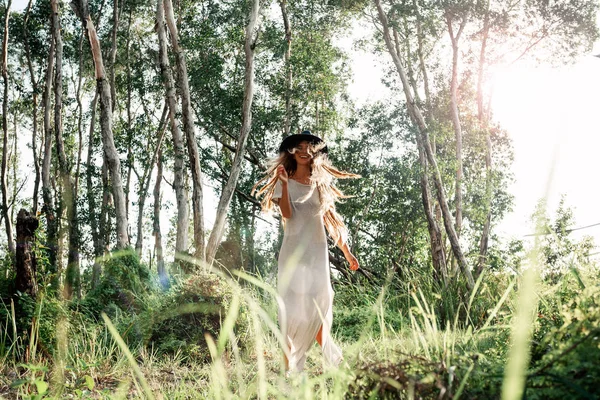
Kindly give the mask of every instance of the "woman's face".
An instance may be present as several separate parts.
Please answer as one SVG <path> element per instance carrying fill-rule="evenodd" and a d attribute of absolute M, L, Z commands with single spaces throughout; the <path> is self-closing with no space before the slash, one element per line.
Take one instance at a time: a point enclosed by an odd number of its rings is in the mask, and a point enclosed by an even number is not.
<path fill-rule="evenodd" d="M 296 146 L 295 151 L 293 155 L 295 160 L 298 165 L 309 165 L 312 161 L 312 157 L 308 151 L 309 145 L 308 141 L 302 141 Z"/>

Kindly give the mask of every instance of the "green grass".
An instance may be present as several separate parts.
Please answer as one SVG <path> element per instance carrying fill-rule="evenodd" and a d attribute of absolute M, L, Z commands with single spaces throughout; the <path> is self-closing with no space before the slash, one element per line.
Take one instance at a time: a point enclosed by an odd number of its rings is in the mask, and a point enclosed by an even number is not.
<path fill-rule="evenodd" d="M 586 380 L 564 365 L 564 360 L 587 362 L 577 349 L 585 345 L 593 355 L 594 333 L 599 327 L 600 313 L 595 302 L 600 295 L 589 291 L 600 283 L 597 269 L 566 273 L 558 283 L 541 282 L 535 277 L 496 274 L 482 277 L 477 283 L 475 291 L 451 311 L 445 294 L 428 291 L 427 284 L 411 286 L 403 293 L 391 282 L 383 288 L 338 287 L 334 305 L 335 335 L 344 352 L 344 363 L 337 369 L 324 367 L 317 344 L 310 350 L 305 372 L 287 378 L 283 369 L 281 345 L 284 341 L 276 324 L 275 290 L 261 279 L 242 273 L 220 278 L 228 288 L 228 312 L 221 316 L 219 334 L 203 336 L 210 358 L 201 362 L 182 350 L 169 355 L 144 342 L 124 341 L 138 319 L 118 312 L 113 319 L 105 315 L 94 323 L 76 308 L 41 296 L 36 306 L 34 323 L 28 332 L 15 332 L 15 312 L 7 307 L 0 334 L 0 359 L 3 369 L 0 379 L 1 395 L 7 398 L 165 398 L 174 399 L 201 398 L 227 399 L 248 398 L 340 399 L 349 398 L 523 398 L 536 398 L 537 393 L 571 394 L 571 398 L 593 396 Z M 47 346 L 47 310 L 62 309 L 55 321 L 54 344 Z M 140 300 L 147 316 L 164 295 L 158 292 Z M 587 366 L 587 373 L 600 378 L 599 367 Z M 559 345 L 552 347 L 552 337 L 558 338 Z M 570 296 L 564 301 L 556 303 L 561 296 Z M 590 290 L 581 294 L 581 284 Z M 568 318 L 565 309 L 576 317 Z"/>

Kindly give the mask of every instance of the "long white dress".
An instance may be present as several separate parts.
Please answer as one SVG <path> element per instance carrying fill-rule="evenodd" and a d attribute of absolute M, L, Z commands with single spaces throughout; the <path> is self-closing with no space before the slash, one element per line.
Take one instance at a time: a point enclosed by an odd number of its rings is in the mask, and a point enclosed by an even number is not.
<path fill-rule="evenodd" d="M 292 217 L 286 220 L 283 240 L 278 259 L 278 293 L 282 300 L 278 315 L 280 327 L 284 336 L 288 342 L 290 353 L 289 360 L 289 371 L 302 371 L 306 360 L 306 353 L 314 342 L 319 330 L 322 325 L 322 349 L 324 358 L 327 364 L 337 366 L 342 360 L 341 350 L 333 341 L 330 335 L 332 320 L 332 304 L 334 295 L 330 278 L 327 239 L 322 215 L 319 210 L 321 204 L 317 189 L 307 198 L 312 188 L 289 178 L 288 190 L 292 211 Z M 278 180 L 273 199 L 281 198 L 282 186 Z"/>

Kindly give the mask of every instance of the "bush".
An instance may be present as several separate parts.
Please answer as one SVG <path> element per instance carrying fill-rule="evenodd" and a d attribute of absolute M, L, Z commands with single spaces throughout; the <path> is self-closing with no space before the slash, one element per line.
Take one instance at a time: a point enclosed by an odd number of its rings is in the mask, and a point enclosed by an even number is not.
<path fill-rule="evenodd" d="M 580 295 L 575 297 L 564 305 L 562 314 L 563 326 L 553 328 L 542 340 L 542 347 L 549 349 L 529 375 L 527 397 L 543 399 L 586 398 L 600 398 L 600 388 L 597 384 L 600 380 L 600 327 L 600 286 L 593 286 L 585 289 Z"/>
<path fill-rule="evenodd" d="M 139 313 L 145 309 L 144 297 L 148 295 L 153 287 L 150 272 L 146 266 L 140 262 L 139 258 L 133 249 L 128 249 L 115 252 L 104 262 L 102 275 L 99 284 L 89 292 L 85 299 L 79 305 L 83 310 L 98 319 L 102 310 L 112 319 L 119 310 L 130 313 Z"/>
<path fill-rule="evenodd" d="M 14 338 L 12 326 L 12 313 L 10 308 L 10 304 L 0 307 L 0 328 L 6 336 L 2 342 L 6 346 L 10 343 L 14 343 L 15 347 L 12 350 L 18 355 L 24 354 L 25 350 L 30 344 L 32 328 L 36 342 L 38 351 L 50 357 L 54 352 L 56 344 L 56 328 L 59 320 L 65 318 L 69 318 L 69 312 L 60 301 L 55 298 L 46 297 L 40 294 L 36 300 L 32 298 L 27 294 L 22 293 L 18 293 L 14 298 L 15 314 L 16 319 L 15 324 L 17 328 L 17 338 Z M 1 349 L 0 354 L 4 354 L 7 349 Z M 9 338 L 9 342 L 5 341 Z"/>
<path fill-rule="evenodd" d="M 160 298 L 156 309 L 149 310 L 140 316 L 141 323 L 147 326 L 147 343 L 160 353 L 174 354 L 180 352 L 185 358 L 201 362 L 209 359 L 209 353 L 206 345 L 205 334 L 209 334 L 215 339 L 219 336 L 222 322 L 230 310 L 230 306 L 233 295 L 232 287 L 224 280 L 213 274 L 199 274 L 188 277 L 184 280 L 174 285 L 168 294 Z M 234 330 L 236 336 L 241 344 L 246 341 L 248 328 L 246 315 L 247 307 L 241 302 L 240 311 Z"/>
<path fill-rule="evenodd" d="M 462 356 L 457 366 L 448 366 L 443 362 L 433 362 L 421 357 L 406 354 L 402 359 L 395 361 L 383 361 L 361 365 L 358 369 L 355 378 L 349 387 L 345 398 L 352 399 L 392 399 L 407 398 L 430 399 L 451 399 L 458 389 L 460 383 L 466 372 L 466 367 L 472 360 Z"/>

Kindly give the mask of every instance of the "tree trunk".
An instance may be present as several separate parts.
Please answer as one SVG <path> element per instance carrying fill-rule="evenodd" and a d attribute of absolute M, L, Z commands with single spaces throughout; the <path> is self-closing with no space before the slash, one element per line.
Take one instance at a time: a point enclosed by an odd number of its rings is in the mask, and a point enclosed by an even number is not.
<path fill-rule="evenodd" d="M 421 15 L 419 11 L 418 6 L 417 0 L 413 0 L 413 5 L 416 11 L 416 16 L 417 52 L 418 54 L 420 71 L 422 76 L 425 95 L 425 103 L 428 111 L 431 112 L 431 98 L 429 81 L 427 69 L 425 61 L 423 46 L 423 37 L 421 19 Z"/>
<path fill-rule="evenodd" d="M 25 209 L 21 209 L 17 215 L 16 232 L 17 238 L 15 268 L 16 269 L 15 288 L 19 292 L 28 294 L 35 299 L 37 294 L 37 287 L 36 276 L 37 266 L 35 253 L 33 249 L 35 238 L 35 232 L 39 225 L 39 222 L 35 215 L 31 215 Z"/>
<path fill-rule="evenodd" d="M 33 162 L 35 174 L 32 202 L 32 206 L 33 214 L 37 216 L 38 206 L 39 189 L 40 179 L 40 166 L 37 151 L 38 115 L 38 82 L 36 79 L 31 58 L 31 54 L 28 37 L 28 30 L 27 28 L 33 0 L 29 0 L 25 16 L 23 27 L 23 31 L 25 51 L 32 87 L 33 116 L 32 117 L 33 126 L 32 133 L 32 146 Z"/>
<path fill-rule="evenodd" d="M 114 114 L 116 103 L 116 96 L 115 73 L 115 65 L 117 50 L 117 33 L 119 21 L 119 15 L 118 8 L 119 0 L 113 0 L 113 26 L 111 34 L 111 43 L 112 41 L 110 56 L 108 63 L 109 65 L 109 77 L 110 87 L 111 109 Z"/>
<path fill-rule="evenodd" d="M 458 108 L 458 63 L 459 51 L 458 44 L 460 37 L 468 19 L 468 16 L 465 16 L 461 23 L 458 31 L 455 36 L 453 28 L 452 19 L 447 11 L 446 18 L 446 22 L 448 31 L 452 45 L 452 67 L 450 89 L 450 113 L 455 134 L 456 146 L 456 164 L 455 201 L 456 212 L 455 215 L 455 227 L 457 235 L 460 236 L 460 232 L 462 227 L 462 184 L 463 176 L 462 153 L 462 128 Z"/>
<path fill-rule="evenodd" d="M 429 171 L 426 176 L 422 178 L 422 193 L 424 206 L 427 210 L 431 210 L 431 215 L 427 215 L 431 244 L 433 264 L 437 271 L 437 274 L 447 278 L 448 272 L 448 267 L 443 234 L 439 226 L 442 219 L 441 212 L 441 208 L 438 201 L 431 197 L 429 186 Z M 425 96 L 424 102 L 426 121 L 431 121 L 432 106 L 431 103 L 431 94 L 427 67 L 425 61 L 421 15 L 417 1 L 413 0 L 413 5 L 416 11 L 417 54 L 419 61 L 419 71 L 422 77 Z M 435 139 L 429 144 L 434 155 L 436 152 Z M 424 159 L 422 163 L 427 171 L 427 159 L 425 154 L 423 154 Z M 424 146 L 421 142 L 421 149 L 425 152 Z"/>
<path fill-rule="evenodd" d="M 163 84 L 165 88 L 166 96 L 166 101 L 169 107 L 169 116 L 174 152 L 174 176 L 173 187 L 176 195 L 177 213 L 175 251 L 175 259 L 177 260 L 179 255 L 188 251 L 188 235 L 189 219 L 188 194 L 184 179 L 184 144 L 182 134 L 176 119 L 177 111 L 177 101 L 175 95 L 174 81 L 169 63 L 167 52 L 167 45 L 165 28 L 163 0 L 157 0 L 157 31 L 159 42 L 159 62 Z"/>
<path fill-rule="evenodd" d="M 68 163 L 64 148 L 62 118 L 62 84 L 63 86 L 62 71 L 63 45 L 61 31 L 58 0 L 51 0 L 52 14 L 52 24 L 53 28 L 56 48 L 55 55 L 55 73 L 54 92 L 55 96 L 54 111 L 54 132 L 59 171 L 63 190 L 62 197 L 63 206 L 66 212 L 69 230 L 68 251 L 68 258 L 66 272 L 64 291 L 64 295 L 65 299 L 70 299 L 74 292 L 80 298 L 79 253 L 79 237 L 77 223 L 77 217 L 75 207 L 76 203 L 74 189 L 74 182 L 71 176 L 71 169 Z"/>
<path fill-rule="evenodd" d="M 480 129 L 485 133 L 486 143 L 486 153 L 485 157 L 486 173 L 486 188 L 485 209 L 486 215 L 483 229 L 480 241 L 480 248 L 477 266 L 475 273 L 475 279 L 479 276 L 483 270 L 487 260 L 487 256 L 489 237 L 491 226 L 492 211 L 491 210 L 492 186 L 492 159 L 491 161 L 492 147 L 489 126 L 483 104 L 483 79 L 485 63 L 485 54 L 489 32 L 489 9 L 490 5 L 488 0 L 484 21 L 482 44 L 480 53 L 478 73 L 477 101 L 478 113 L 478 118 Z"/>
<path fill-rule="evenodd" d="M 435 273 L 435 277 L 437 281 L 442 283 L 444 287 L 448 285 L 447 261 L 441 232 L 433 211 L 433 206 L 431 202 L 431 197 L 429 185 L 427 162 L 423 142 L 419 135 L 417 135 L 417 143 L 419 154 L 419 161 L 422 169 L 420 182 L 421 186 L 422 201 L 428 225 L 428 230 L 430 238 L 432 261 Z"/>
<path fill-rule="evenodd" d="M 52 183 L 50 173 L 52 154 L 52 145 L 51 110 L 51 95 L 53 84 L 53 75 L 55 56 L 55 45 L 54 30 L 52 27 L 52 16 L 50 19 L 50 26 L 51 36 L 45 80 L 45 87 L 42 102 L 44 110 L 44 151 L 41 174 L 42 178 L 42 195 L 44 204 L 43 209 L 46 219 L 46 246 L 48 253 L 48 259 L 49 263 L 48 270 L 50 274 L 58 275 L 57 261 L 58 241 L 58 220 L 54 203 Z M 53 291 L 58 291 L 58 279 L 51 279 Z"/>
<path fill-rule="evenodd" d="M 110 178 L 111 183 L 116 215 L 116 229 L 117 241 L 116 245 L 117 249 L 124 249 L 129 245 L 128 230 L 128 221 L 123 187 L 121 173 L 121 168 L 119 155 L 114 144 L 113 131 L 113 123 L 112 106 L 110 84 L 108 81 L 104 67 L 100 43 L 95 30 L 94 25 L 88 13 L 86 0 L 73 1 L 75 11 L 83 23 L 84 28 L 87 32 L 90 43 L 95 69 L 95 76 L 97 83 L 97 89 L 100 97 L 100 124 L 102 136 L 103 149 Z"/>
<path fill-rule="evenodd" d="M 1 168 L 0 175 L 1 177 L 0 186 L 2 194 L 2 215 L 4 219 L 9 254 L 15 255 L 15 245 L 13 239 L 13 234 L 12 221 L 9 214 L 7 177 L 8 145 L 8 122 L 7 118 L 8 114 L 8 75 L 7 52 L 8 46 L 9 24 L 10 8 L 13 0 L 9 0 L 5 11 L 4 32 L 2 51 L 2 75 L 4 84 L 2 125 L 3 131 L 3 142 Z"/>
<path fill-rule="evenodd" d="M 474 281 L 459 243 L 458 236 L 454 228 L 452 218 L 445 195 L 441 175 L 430 144 L 427 124 L 417 104 L 415 103 L 407 76 L 401 61 L 393 45 L 389 30 L 387 18 L 379 0 L 374 0 L 383 30 L 383 35 L 388 51 L 392 57 L 395 66 L 401 80 L 406 99 L 408 109 L 411 119 L 418 129 L 428 161 L 433 169 L 433 175 L 436 192 L 441 208 L 445 227 L 454 254 L 459 262 L 462 271 L 465 276 L 469 289 L 474 288 Z"/>
<path fill-rule="evenodd" d="M 99 229 L 99 222 L 101 213 L 97 213 L 96 200 L 94 193 L 93 184 L 94 167 L 92 158 L 94 147 L 94 139 L 95 119 L 98 96 L 97 91 L 90 106 L 91 115 L 89 131 L 88 150 L 86 164 L 86 182 L 87 196 L 90 224 L 91 233 L 94 251 L 94 263 L 92 269 L 92 288 L 95 288 L 99 282 L 101 271 L 101 265 L 98 260 L 103 254 L 104 245 L 102 245 L 101 232 Z"/>
<path fill-rule="evenodd" d="M 110 210 L 113 203 L 113 199 L 110 190 L 109 175 L 106 157 L 104 153 L 102 153 L 101 181 L 102 185 L 102 200 L 99 227 L 99 231 L 101 239 L 101 243 L 104 254 L 110 252 L 109 246 L 111 234 L 111 227 Z"/>
<path fill-rule="evenodd" d="M 131 182 L 131 178 L 134 165 L 133 147 L 132 116 L 132 92 L 130 58 L 130 44 L 132 17 L 130 9 L 127 33 L 126 50 L 126 68 L 127 90 L 127 98 L 126 102 L 127 112 L 127 168 L 125 192 L 126 199 L 127 215 L 129 215 L 129 208 L 130 203 L 129 198 Z"/>
<path fill-rule="evenodd" d="M 244 154 L 251 126 L 252 118 L 251 108 L 254 94 L 254 50 L 256 43 L 257 20 L 259 15 L 259 0 L 254 0 L 250 11 L 249 22 L 246 28 L 245 49 L 246 60 L 245 69 L 245 81 L 244 98 L 242 108 L 242 125 L 235 155 L 230 174 L 226 184 L 222 191 L 217 210 L 214 227 L 212 229 L 207 248 L 207 263 L 212 264 L 217 249 L 222 237 L 228 209 L 236 187 L 244 158 Z"/>
<path fill-rule="evenodd" d="M 164 136 L 166 130 L 165 125 L 165 121 L 169 105 L 165 104 L 162 114 L 157 133 L 158 140 L 152 157 L 149 163 L 145 168 L 144 172 L 140 181 L 140 189 L 138 195 L 138 207 L 137 230 L 137 235 L 135 248 L 138 255 L 141 257 L 143 245 L 143 214 L 145 203 L 150 184 L 150 180 L 153 168 L 160 153 Z"/>
<path fill-rule="evenodd" d="M 292 88 L 293 73 L 291 63 L 290 61 L 291 57 L 292 33 L 291 26 L 288 16 L 286 7 L 287 3 L 286 0 L 280 0 L 279 2 L 282 13 L 282 16 L 284 24 L 285 36 L 287 44 L 287 48 L 285 53 L 284 60 L 286 72 L 286 81 L 285 104 L 285 114 L 283 138 L 287 137 L 290 133 L 291 122 Z"/>
<path fill-rule="evenodd" d="M 162 244 L 162 238 L 160 224 L 160 213 L 161 209 L 160 204 L 161 204 L 160 195 L 161 184 L 163 177 L 163 173 L 162 150 L 159 149 L 158 156 L 156 161 L 157 165 L 157 175 L 153 193 L 154 197 L 153 229 L 153 235 L 155 239 L 155 251 L 157 263 L 157 270 L 160 282 L 163 287 L 166 287 L 168 283 L 168 279 L 164 264 Z"/>
<path fill-rule="evenodd" d="M 172 46 L 177 66 L 177 81 L 182 103 L 183 128 L 186 136 L 186 140 L 192 175 L 193 197 L 192 195 L 194 230 L 194 245 L 195 249 L 194 256 L 197 260 L 201 262 L 205 260 L 204 226 L 203 205 L 202 173 L 200 163 L 200 158 L 196 141 L 192 109 L 191 105 L 185 56 L 179 45 L 178 33 L 174 18 L 172 4 L 171 0 L 164 0 L 164 13 L 170 33 Z"/>
<path fill-rule="evenodd" d="M 79 59 L 78 82 L 77 90 L 76 94 L 78 115 L 77 116 L 78 144 L 76 168 L 74 182 L 74 198 L 78 199 L 78 192 L 81 174 L 81 167 L 83 143 L 83 114 L 82 93 L 81 91 L 83 83 L 83 49 L 84 35 L 81 31 L 79 43 Z"/>

